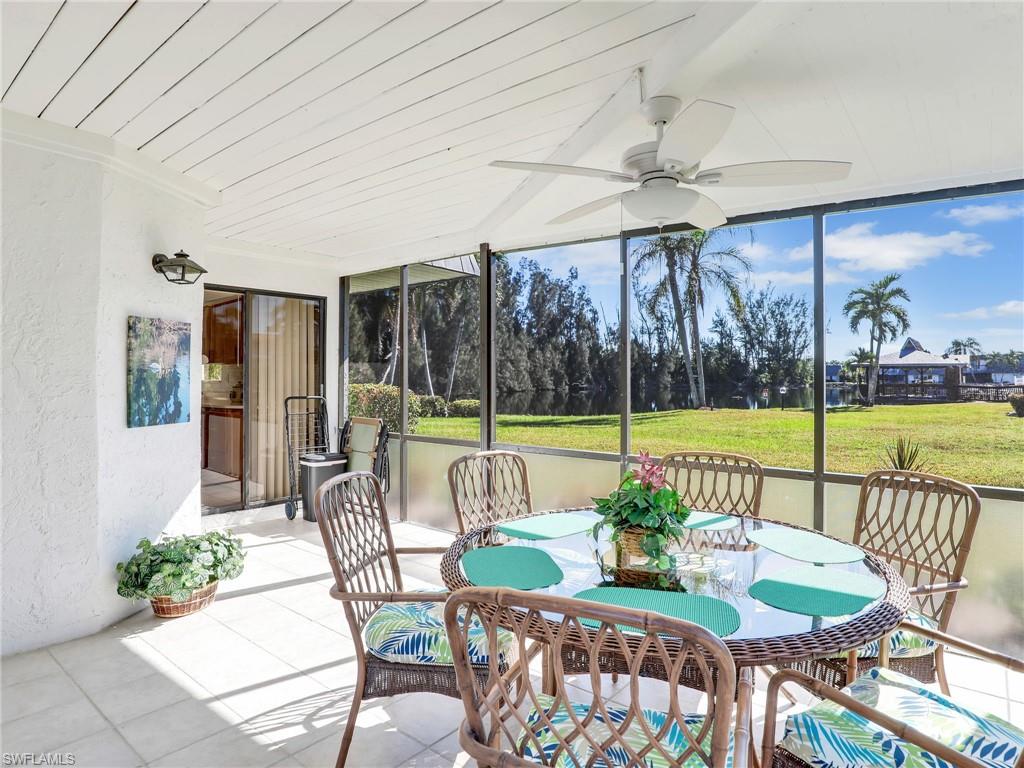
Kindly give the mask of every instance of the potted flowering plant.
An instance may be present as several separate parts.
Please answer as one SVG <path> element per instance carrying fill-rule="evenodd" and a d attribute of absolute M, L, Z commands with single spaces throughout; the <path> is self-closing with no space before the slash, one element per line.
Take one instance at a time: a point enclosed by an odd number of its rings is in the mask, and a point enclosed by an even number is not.
<path fill-rule="evenodd" d="M 678 492 L 666 482 L 664 468 L 658 465 L 645 450 L 640 455 L 640 467 L 625 474 L 619 486 L 604 498 L 595 498 L 595 511 L 602 517 L 593 530 L 595 537 L 601 527 L 611 528 L 611 539 L 616 545 L 615 581 L 635 586 L 650 585 L 664 588 L 670 586 L 669 574 L 675 570 L 675 557 L 667 550 L 672 542 L 678 543 L 685 530 L 684 524 L 691 511 L 681 503 Z"/>

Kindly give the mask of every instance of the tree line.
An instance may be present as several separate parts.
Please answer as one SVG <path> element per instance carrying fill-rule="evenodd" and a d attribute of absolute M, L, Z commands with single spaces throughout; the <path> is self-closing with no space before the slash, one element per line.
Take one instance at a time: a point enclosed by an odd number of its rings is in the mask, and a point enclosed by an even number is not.
<path fill-rule="evenodd" d="M 796 386 L 806 381 L 810 371 L 805 359 L 810 345 L 810 311 L 805 299 L 767 287 L 756 290 L 745 287 L 750 263 L 717 233 L 692 232 L 643 240 L 633 251 L 632 387 L 639 394 L 669 391 L 681 393 L 691 406 L 700 407 L 713 401 L 715 393 L 753 392 L 785 383 Z M 496 387 L 503 394 L 531 392 L 615 392 L 619 387 L 619 314 L 608 318 L 598 308 L 575 266 L 560 278 L 533 259 L 497 254 L 494 262 L 496 291 Z M 469 276 L 409 286 L 409 372 L 411 389 L 419 394 L 452 399 L 479 396 L 479 309 L 477 277 Z M 352 382 L 398 384 L 400 376 L 398 289 L 391 288 L 352 295 L 350 313 L 350 373 Z M 720 288 L 728 298 L 728 312 L 716 311 L 707 329 L 701 327 L 709 291 Z"/>

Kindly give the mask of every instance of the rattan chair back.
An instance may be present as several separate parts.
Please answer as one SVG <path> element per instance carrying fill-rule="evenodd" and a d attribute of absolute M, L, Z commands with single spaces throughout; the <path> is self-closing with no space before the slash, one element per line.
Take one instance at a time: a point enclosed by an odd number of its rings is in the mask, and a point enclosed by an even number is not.
<path fill-rule="evenodd" d="M 975 490 L 960 481 L 924 473 L 894 470 L 882 470 L 867 474 L 861 485 L 853 543 L 885 560 L 898 570 L 911 587 L 930 584 L 959 581 L 963 575 L 980 510 L 980 499 Z M 912 596 L 920 612 L 937 621 L 940 630 L 946 630 L 958 591 L 947 592 L 928 592 Z"/>
<path fill-rule="evenodd" d="M 386 508 L 378 478 L 370 471 L 357 471 L 342 474 L 324 483 L 315 494 L 314 506 L 338 593 L 402 592 L 402 582 Z M 354 636 L 358 637 L 367 619 L 382 603 L 360 600 L 344 602 L 345 611 Z"/>
<path fill-rule="evenodd" d="M 449 467 L 448 476 L 451 495 L 460 532 L 465 533 L 471 530 L 505 520 L 533 514 L 527 464 L 520 454 L 509 451 L 495 450 L 477 452 L 456 459 Z"/>
<path fill-rule="evenodd" d="M 666 471 L 666 481 L 679 492 L 682 502 L 690 508 L 712 512 L 759 516 L 764 474 L 761 464 L 752 458 L 736 454 L 701 451 L 681 451 L 665 454 L 660 462 Z"/>
<path fill-rule="evenodd" d="M 693 757 L 714 768 L 723 768 L 729 751 L 730 725 L 736 687 L 736 666 L 723 641 L 700 626 L 659 614 L 538 593 L 470 586 L 453 593 L 446 605 L 446 625 L 466 714 L 460 744 L 482 765 L 537 765 L 524 759 L 524 752 L 542 760 L 542 765 L 682 765 Z M 680 686 L 641 677 L 642 664 L 656 657 L 668 671 L 667 680 L 677 680 L 686 664 L 699 668 L 705 682 L 702 712 L 685 713 L 679 698 Z M 491 673 L 484 685 L 473 673 L 467 657 L 471 620 L 478 619 L 485 629 Z M 591 661 L 588 673 L 581 674 L 590 693 L 568 683 L 562 661 L 564 648 L 582 648 Z M 610 677 L 603 676 L 598 659 L 610 655 L 620 655 L 629 671 L 626 689 L 612 703 Z M 520 661 L 501 676 L 496 665 L 498 630 L 511 632 Z M 530 674 L 531 650 L 545 647 L 550 655 L 548 695 Z M 665 720 L 662 724 L 644 714 L 640 699 L 641 687 L 648 696 L 658 684 L 663 687 Z M 611 707 L 626 711 L 623 720 L 608 715 Z M 671 731 L 683 736 L 673 744 L 666 737 Z M 686 714 L 705 715 L 698 719 Z"/>

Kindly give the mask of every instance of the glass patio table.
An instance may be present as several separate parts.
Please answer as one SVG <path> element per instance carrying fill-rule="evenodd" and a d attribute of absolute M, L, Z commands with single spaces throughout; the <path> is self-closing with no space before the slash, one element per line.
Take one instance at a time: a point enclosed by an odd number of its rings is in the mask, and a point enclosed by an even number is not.
<path fill-rule="evenodd" d="M 817 565 L 778 553 L 747 538 L 752 531 L 809 530 L 794 525 L 758 518 L 736 516 L 737 525 L 725 530 L 692 529 L 676 549 L 678 582 L 691 594 L 707 595 L 724 601 L 735 608 L 740 618 L 739 628 L 722 638 L 734 657 L 737 668 L 768 666 L 839 655 L 892 632 L 905 617 L 910 599 L 908 586 L 898 572 L 869 552 L 856 562 L 825 564 L 821 567 L 877 577 L 885 588 L 880 597 L 866 604 L 862 609 L 843 616 L 814 616 L 776 608 L 749 595 L 750 584 L 795 567 Z M 548 553 L 565 575 L 558 584 L 535 590 L 568 598 L 594 586 L 608 585 L 607 569 L 601 570 L 614 546 L 603 529 L 597 540 L 586 533 L 555 539 L 524 542 L 512 539 L 490 526 L 471 531 L 456 539 L 442 558 L 441 574 L 447 588 L 454 590 L 471 585 L 460 562 L 463 554 L 471 549 L 512 543 L 541 548 Z M 591 507 L 565 510 L 598 518 Z"/>

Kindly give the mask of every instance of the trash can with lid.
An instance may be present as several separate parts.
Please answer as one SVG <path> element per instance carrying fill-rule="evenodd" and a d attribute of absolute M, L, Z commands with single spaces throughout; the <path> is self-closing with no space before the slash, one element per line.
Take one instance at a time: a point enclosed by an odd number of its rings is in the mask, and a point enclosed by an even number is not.
<path fill-rule="evenodd" d="M 346 471 L 347 458 L 345 453 L 318 453 L 301 455 L 299 463 L 301 472 L 303 519 L 312 522 L 316 522 L 313 504 L 316 491 L 326 481 Z"/>

